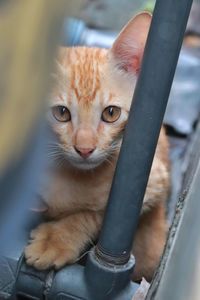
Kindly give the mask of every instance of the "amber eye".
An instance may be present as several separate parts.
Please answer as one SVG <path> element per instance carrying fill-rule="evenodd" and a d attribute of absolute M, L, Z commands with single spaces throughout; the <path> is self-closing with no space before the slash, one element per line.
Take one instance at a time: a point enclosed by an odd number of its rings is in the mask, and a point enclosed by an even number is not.
<path fill-rule="evenodd" d="M 70 112 L 67 107 L 63 106 L 55 106 L 53 107 L 52 108 L 52 113 L 56 120 L 60 122 L 67 122 L 71 120 L 71 116 Z"/>
<path fill-rule="evenodd" d="M 116 106 L 109 106 L 105 108 L 102 113 L 102 117 L 101 117 L 103 121 L 108 123 L 112 123 L 118 120 L 121 114 L 121 108 L 120 108 Z"/>

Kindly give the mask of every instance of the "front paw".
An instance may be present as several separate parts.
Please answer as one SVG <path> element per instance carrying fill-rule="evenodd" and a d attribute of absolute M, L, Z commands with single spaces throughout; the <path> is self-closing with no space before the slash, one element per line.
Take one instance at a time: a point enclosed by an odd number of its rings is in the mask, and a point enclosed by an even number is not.
<path fill-rule="evenodd" d="M 72 263 L 76 261 L 78 255 L 76 247 L 70 240 L 70 235 L 67 239 L 66 230 L 64 231 L 55 224 L 57 223 L 44 223 L 31 232 L 31 238 L 30 243 L 25 249 L 25 256 L 27 264 L 35 267 L 40 270 L 44 270 L 53 267 L 57 269 L 68 263 Z"/>

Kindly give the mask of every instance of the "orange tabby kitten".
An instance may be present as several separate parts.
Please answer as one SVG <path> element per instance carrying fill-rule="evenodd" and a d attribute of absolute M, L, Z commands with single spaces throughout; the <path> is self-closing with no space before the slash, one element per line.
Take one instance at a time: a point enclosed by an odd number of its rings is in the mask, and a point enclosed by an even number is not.
<path fill-rule="evenodd" d="M 63 163 L 54 170 L 52 183 L 41 196 L 48 205 L 47 217 L 49 221 L 42 224 L 31 232 L 31 241 L 25 250 L 26 259 L 28 264 L 42 270 L 51 267 L 59 268 L 66 264 L 74 263 L 87 246 L 95 241 L 100 230 L 107 200 L 121 143 L 122 135 L 128 116 L 134 86 L 136 81 L 151 20 L 151 16 L 147 13 L 142 13 L 133 18 L 121 32 L 110 50 L 83 47 L 60 49 L 57 65 L 56 80 L 56 85 L 51 95 L 49 121 L 58 139 L 56 147 Z M 136 266 L 133 276 L 137 281 L 143 276 L 150 280 L 160 258 L 166 238 L 167 226 L 165 212 L 165 201 L 167 197 L 169 187 L 168 156 L 168 145 L 165 135 L 162 130 L 160 137 L 145 197 L 139 225 L 133 246 L 133 252 L 136 258 Z"/>

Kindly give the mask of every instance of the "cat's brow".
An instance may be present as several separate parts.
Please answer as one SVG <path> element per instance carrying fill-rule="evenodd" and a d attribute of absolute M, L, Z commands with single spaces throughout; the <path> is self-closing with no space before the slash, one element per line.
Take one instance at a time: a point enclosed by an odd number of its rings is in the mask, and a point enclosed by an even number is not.
<path fill-rule="evenodd" d="M 85 64 L 86 65 L 79 65 L 73 68 L 72 70 L 71 87 L 75 94 L 78 101 L 90 102 L 93 101 L 97 93 L 97 92 L 100 88 L 100 83 L 99 74 L 98 70 L 95 70 L 91 68 Z"/>
<path fill-rule="evenodd" d="M 74 63 L 76 64 L 71 65 L 71 76 L 70 80 L 71 84 L 71 89 L 73 90 L 78 101 L 84 102 L 88 104 L 94 100 L 98 91 L 99 91 L 101 86 L 100 81 L 100 77 L 99 64 L 103 62 L 101 61 L 106 59 L 103 57 L 100 51 L 92 51 L 94 52 L 88 51 L 89 52 L 86 51 L 81 55 L 85 57 L 79 57 L 78 62 Z"/>

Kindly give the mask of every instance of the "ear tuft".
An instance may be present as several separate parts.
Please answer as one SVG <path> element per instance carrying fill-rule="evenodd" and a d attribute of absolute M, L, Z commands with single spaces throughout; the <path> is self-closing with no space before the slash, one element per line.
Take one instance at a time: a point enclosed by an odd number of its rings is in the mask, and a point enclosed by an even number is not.
<path fill-rule="evenodd" d="M 132 19 L 129 22 L 122 30 L 113 45 L 111 49 L 111 57 L 114 62 L 117 68 L 126 72 L 136 74 L 139 72 L 142 59 L 145 45 L 150 26 L 151 22 L 151 16 L 148 12 L 144 12 L 137 15 Z"/>

